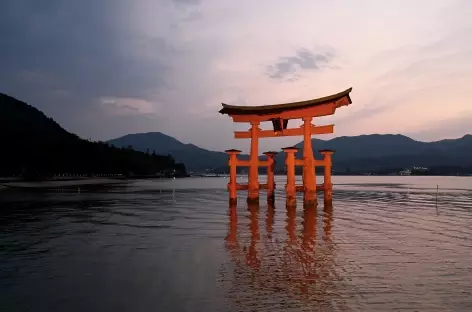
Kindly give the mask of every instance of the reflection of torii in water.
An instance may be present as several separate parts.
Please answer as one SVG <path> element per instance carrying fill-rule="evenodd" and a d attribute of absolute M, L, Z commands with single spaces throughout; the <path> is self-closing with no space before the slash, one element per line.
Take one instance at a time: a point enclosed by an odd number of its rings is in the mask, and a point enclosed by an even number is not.
<path fill-rule="evenodd" d="M 293 299 L 303 299 L 320 303 L 329 306 L 333 304 L 333 299 L 336 299 L 336 307 L 342 309 L 343 303 L 340 298 L 336 298 L 339 292 L 337 289 L 342 279 L 339 275 L 334 252 L 335 246 L 331 238 L 332 214 L 332 205 L 324 206 L 323 232 L 321 245 L 322 249 L 316 249 L 317 226 L 316 207 L 305 208 L 303 215 L 303 229 L 301 235 L 297 237 L 296 228 L 296 208 L 286 208 L 286 228 L 287 240 L 282 244 L 272 237 L 278 233 L 273 233 L 275 208 L 270 204 L 267 211 L 266 226 L 266 233 L 262 233 L 262 244 L 259 229 L 259 205 L 249 205 L 249 217 L 250 243 L 248 248 L 242 246 L 238 238 L 238 220 L 235 206 L 230 206 L 229 213 L 229 230 L 226 239 L 226 246 L 232 261 L 235 264 L 231 295 L 240 305 L 247 301 L 243 297 L 247 297 L 252 303 L 260 297 L 272 292 L 289 294 Z M 271 297 L 274 301 L 280 297 Z"/>

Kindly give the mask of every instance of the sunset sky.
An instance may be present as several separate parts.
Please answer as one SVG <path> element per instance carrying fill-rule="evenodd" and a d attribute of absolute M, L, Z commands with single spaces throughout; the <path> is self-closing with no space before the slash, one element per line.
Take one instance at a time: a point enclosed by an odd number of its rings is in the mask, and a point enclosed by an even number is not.
<path fill-rule="evenodd" d="M 336 93 L 352 87 L 352 105 L 340 108 L 335 115 L 314 121 L 319 124 L 335 123 L 335 137 L 376 133 L 401 133 L 425 141 L 459 137 L 472 132 L 472 1 L 466 0 L 343 0 L 251 0 L 161 0 L 4 0 L 0 12 L 0 31 L 2 42 L 0 53 L 0 90 L 40 109 L 70 131 L 92 140 L 106 140 L 130 133 L 160 131 L 187 143 L 192 143 L 208 149 L 248 148 L 248 140 L 233 140 L 233 131 L 247 129 L 248 125 L 234 125 L 230 118 L 217 112 L 223 103 L 244 105 L 264 105 L 311 99 Z M 260 149 L 276 149 L 299 142 L 302 138 L 264 139 Z M 293 120 L 289 125 L 295 126 L 299 123 Z"/>

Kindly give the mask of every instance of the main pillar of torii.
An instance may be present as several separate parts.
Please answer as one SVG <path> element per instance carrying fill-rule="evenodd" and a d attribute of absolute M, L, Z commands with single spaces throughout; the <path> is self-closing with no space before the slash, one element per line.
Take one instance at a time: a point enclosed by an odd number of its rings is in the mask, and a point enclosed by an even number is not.
<path fill-rule="evenodd" d="M 251 124 L 249 131 L 235 131 L 235 139 L 251 139 L 251 144 L 249 160 L 238 160 L 237 155 L 241 151 L 231 150 L 227 151 L 230 156 L 230 181 L 228 188 L 230 195 L 230 201 L 236 202 L 236 189 L 248 189 L 248 202 L 259 202 L 259 190 L 263 188 L 272 189 L 276 187 L 273 181 L 266 184 L 259 183 L 259 167 L 264 166 L 274 169 L 274 154 L 267 154 L 268 160 L 264 161 L 259 160 L 259 139 L 272 137 L 303 136 L 303 159 L 296 159 L 294 148 L 284 149 L 287 155 L 286 166 L 303 166 L 303 186 L 292 185 L 294 168 L 287 168 L 287 174 L 291 174 L 287 178 L 287 200 L 293 197 L 293 192 L 304 191 L 304 203 L 309 204 L 316 204 L 316 166 L 325 166 L 325 175 L 330 172 L 322 187 L 325 192 L 325 200 L 331 197 L 331 157 L 332 151 L 323 151 L 325 159 L 317 161 L 314 157 L 311 136 L 317 134 L 328 134 L 334 132 L 334 125 L 315 126 L 312 121 L 316 117 L 333 115 L 337 108 L 351 104 L 350 92 L 352 87 L 342 92 L 321 98 L 304 101 L 282 104 L 259 106 L 239 106 L 223 104 L 223 108 L 219 112 L 230 116 L 234 122 Z M 236 184 L 236 166 L 248 166 L 248 185 Z M 289 119 L 298 119 L 304 122 L 299 128 L 287 128 Z M 271 121 L 274 130 L 260 130 L 260 123 Z M 295 203 L 295 197 L 289 201 Z"/>

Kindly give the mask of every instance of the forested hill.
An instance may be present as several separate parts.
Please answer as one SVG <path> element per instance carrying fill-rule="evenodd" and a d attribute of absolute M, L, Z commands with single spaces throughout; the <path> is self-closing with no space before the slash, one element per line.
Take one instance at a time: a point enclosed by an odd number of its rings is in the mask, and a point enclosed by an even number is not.
<path fill-rule="evenodd" d="M 129 148 L 116 148 L 102 142 L 90 142 L 64 130 L 60 125 L 37 109 L 10 96 L 0 93 L 0 138 L 2 145 L 2 150 L 0 154 L 0 176 L 9 176 L 21 174 L 26 177 L 45 177 L 56 174 L 70 173 L 77 174 L 120 174 L 151 175 L 163 171 L 174 171 L 185 173 L 185 166 L 176 163 L 172 156 L 165 156 L 136 151 Z"/>
<path fill-rule="evenodd" d="M 132 146 L 133 149 L 140 151 L 154 150 L 158 153 L 167 155 L 168 154 L 172 155 L 177 161 L 184 163 L 187 169 L 191 171 L 202 171 L 208 168 L 215 168 L 224 167 L 224 171 L 226 169 L 228 161 L 228 156 L 225 152 L 212 151 L 201 148 L 192 144 L 185 144 L 172 137 L 160 132 L 151 132 L 147 133 L 129 134 L 106 142 L 117 147 L 123 147 Z"/>

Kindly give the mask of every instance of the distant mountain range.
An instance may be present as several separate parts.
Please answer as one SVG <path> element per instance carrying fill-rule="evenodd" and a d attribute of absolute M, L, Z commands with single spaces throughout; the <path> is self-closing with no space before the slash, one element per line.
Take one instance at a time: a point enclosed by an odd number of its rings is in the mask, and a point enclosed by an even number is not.
<path fill-rule="evenodd" d="M 403 135 L 383 135 L 376 134 L 347 137 L 338 137 L 330 140 L 312 139 L 312 145 L 317 159 L 322 157 L 316 152 L 321 149 L 332 149 L 336 151 L 333 157 L 333 170 L 339 172 L 384 172 L 417 166 L 441 168 L 437 173 L 472 171 L 472 135 L 466 135 L 461 138 L 431 142 L 420 142 Z M 129 147 L 141 151 L 154 151 L 158 154 L 170 154 L 178 161 L 184 163 L 187 169 L 197 171 L 211 168 L 224 171 L 227 166 L 228 158 L 224 152 L 210 151 L 191 144 L 185 144 L 169 136 L 159 132 L 130 134 L 107 142 L 118 147 Z M 278 168 L 283 167 L 284 157 L 282 151 L 276 158 Z M 299 157 L 302 153 L 303 141 L 295 146 L 300 148 Z M 247 155 L 242 155 L 242 158 L 247 158 Z"/>
<path fill-rule="evenodd" d="M 318 139 L 312 139 L 314 150 L 325 149 L 332 149 L 336 151 L 333 157 L 333 169 L 339 171 L 346 171 L 381 172 L 385 170 L 408 168 L 415 166 L 428 167 L 448 171 L 462 171 L 462 169 L 469 171 L 472 166 L 472 135 L 466 135 L 457 139 L 442 140 L 434 142 L 420 142 L 403 135 L 394 135 L 388 134 L 384 135 L 374 134 L 372 135 L 366 135 L 347 137 L 340 137 L 325 141 Z M 304 143 L 299 143 L 296 147 L 302 147 Z M 316 157 L 322 157 L 318 153 Z"/>
<path fill-rule="evenodd" d="M 228 162 L 228 156 L 225 152 L 212 151 L 201 148 L 192 144 L 185 144 L 170 136 L 159 132 L 152 132 L 148 133 L 129 134 L 106 142 L 117 147 L 131 147 L 137 151 L 148 152 L 154 152 L 160 155 L 172 155 L 176 161 L 184 163 L 187 169 L 191 171 L 199 171 L 208 168 L 217 168 L 225 166 Z"/>

